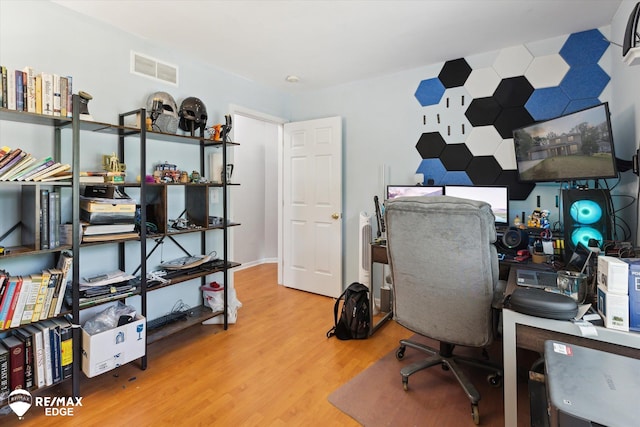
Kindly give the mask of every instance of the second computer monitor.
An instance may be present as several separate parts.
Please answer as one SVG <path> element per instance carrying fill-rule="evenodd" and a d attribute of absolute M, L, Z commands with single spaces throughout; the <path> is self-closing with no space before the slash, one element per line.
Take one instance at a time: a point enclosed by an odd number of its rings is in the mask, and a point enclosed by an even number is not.
<path fill-rule="evenodd" d="M 444 195 L 444 186 L 427 186 L 405 185 L 387 185 L 387 199 L 392 199 L 398 197 L 425 196 Z"/>
<path fill-rule="evenodd" d="M 445 195 L 449 196 L 487 202 L 490 205 L 495 217 L 495 224 L 498 226 L 509 226 L 509 204 L 508 187 L 504 186 L 445 186 Z"/>

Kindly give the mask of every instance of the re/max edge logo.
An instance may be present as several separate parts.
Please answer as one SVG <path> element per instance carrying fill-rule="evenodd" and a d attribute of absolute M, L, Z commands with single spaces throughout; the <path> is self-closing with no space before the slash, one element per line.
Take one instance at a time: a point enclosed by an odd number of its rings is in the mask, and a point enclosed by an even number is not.
<path fill-rule="evenodd" d="M 23 419 L 24 415 L 32 406 L 43 407 L 45 416 L 74 416 L 74 408 L 82 406 L 82 397 L 58 397 L 40 396 L 32 397 L 28 390 L 20 389 L 16 389 L 9 394 L 8 405 L 18 417 L 19 419 Z"/>

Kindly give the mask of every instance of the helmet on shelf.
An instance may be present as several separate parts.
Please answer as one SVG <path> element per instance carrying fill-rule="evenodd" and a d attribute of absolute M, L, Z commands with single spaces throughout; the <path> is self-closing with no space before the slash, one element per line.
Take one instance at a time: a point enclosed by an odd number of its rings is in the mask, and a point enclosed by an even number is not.
<path fill-rule="evenodd" d="M 175 134 L 177 131 L 179 117 L 178 119 L 177 105 L 175 99 L 169 94 L 165 92 L 155 92 L 148 97 L 146 105 L 147 113 L 152 120 L 152 129 L 159 132 Z"/>
<path fill-rule="evenodd" d="M 208 118 L 206 108 L 203 102 L 199 98 L 193 97 L 188 97 L 182 101 L 179 112 L 179 126 L 182 130 L 194 133 L 196 129 L 204 129 Z"/>

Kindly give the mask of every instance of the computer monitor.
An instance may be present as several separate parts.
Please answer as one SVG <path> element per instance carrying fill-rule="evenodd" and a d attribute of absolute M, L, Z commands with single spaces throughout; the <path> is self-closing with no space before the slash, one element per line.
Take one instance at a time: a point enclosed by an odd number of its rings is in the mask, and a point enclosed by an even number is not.
<path fill-rule="evenodd" d="M 504 186 L 451 186 L 447 185 L 445 188 L 445 195 L 461 198 L 486 202 L 491 205 L 492 212 L 494 213 L 496 226 L 509 226 L 509 204 L 508 187 Z"/>
<path fill-rule="evenodd" d="M 405 185 L 387 185 L 387 199 L 393 199 L 399 197 L 428 196 L 444 195 L 444 186 L 427 186 Z"/>

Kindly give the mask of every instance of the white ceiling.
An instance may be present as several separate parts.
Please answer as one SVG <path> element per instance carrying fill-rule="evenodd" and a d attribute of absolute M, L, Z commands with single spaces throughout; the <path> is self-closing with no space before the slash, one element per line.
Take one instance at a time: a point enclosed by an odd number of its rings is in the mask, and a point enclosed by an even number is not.
<path fill-rule="evenodd" d="M 378 76 L 538 40 L 609 25 L 622 0 L 367 0 L 290 0 L 286 1 L 200 0 L 52 0 L 59 4 L 165 46 L 174 48 L 219 68 L 257 82 L 282 89 L 295 91 L 321 88 Z M 293 84 L 285 82 L 286 75 L 297 75 L 301 82 Z"/>

